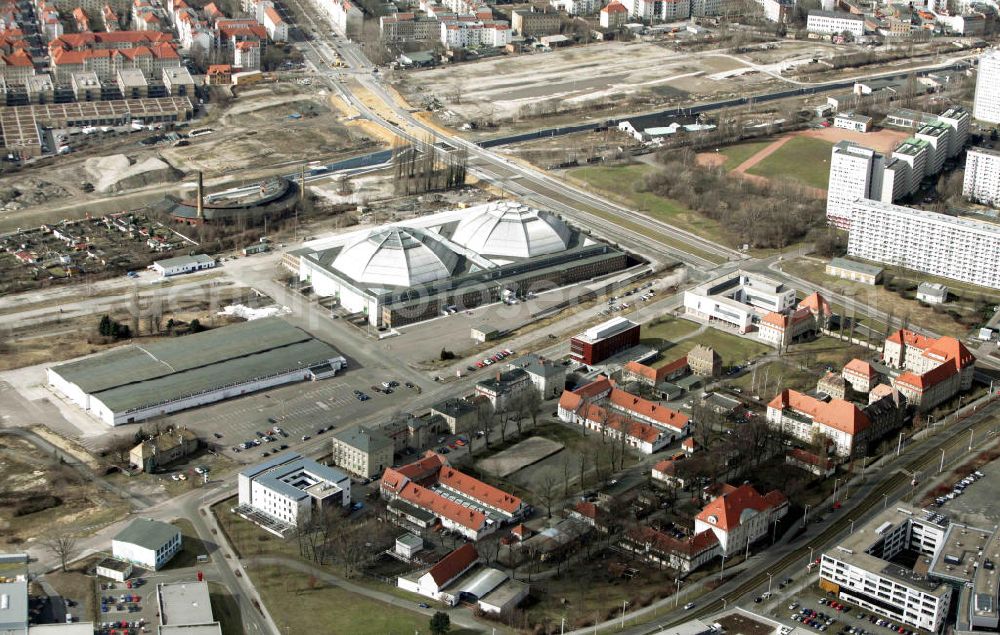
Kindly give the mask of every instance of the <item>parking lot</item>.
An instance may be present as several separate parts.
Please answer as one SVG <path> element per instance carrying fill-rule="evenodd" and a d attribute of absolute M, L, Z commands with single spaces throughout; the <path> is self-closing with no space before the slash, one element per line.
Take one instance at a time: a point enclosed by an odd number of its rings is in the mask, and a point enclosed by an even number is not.
<path fill-rule="evenodd" d="M 980 468 L 979 472 L 984 475 L 967 484 L 962 484 L 962 479 L 969 478 L 965 475 L 961 475 L 944 482 L 953 488 L 943 496 L 939 505 L 936 500 L 931 503 L 932 509 L 949 516 L 957 516 L 959 520 L 977 526 L 990 527 L 1000 522 L 1000 510 L 996 505 L 996 491 L 995 484 L 1000 476 L 1000 461 L 995 461 Z"/>
<path fill-rule="evenodd" d="M 307 437 L 328 434 L 342 425 L 386 411 L 404 410 L 417 389 L 400 385 L 387 395 L 381 383 L 393 378 L 379 375 L 372 369 L 347 370 L 344 375 L 311 383 L 294 384 L 172 415 L 164 422 L 187 427 L 195 431 L 207 440 L 221 445 L 227 454 L 243 462 L 259 459 L 262 453 L 294 448 Z M 285 433 L 271 434 L 273 441 L 263 441 L 259 438 L 276 427 Z M 246 450 L 237 447 L 247 441 L 260 441 L 260 445 Z M 360 399 L 355 390 L 369 396 L 367 400 Z"/>
<path fill-rule="evenodd" d="M 926 631 L 905 627 L 875 615 L 867 611 L 843 602 L 824 592 L 817 585 L 811 585 L 773 609 L 783 622 L 818 632 L 824 632 L 833 635 L 888 635 L 893 632 L 899 635 L 912 635 L 925 634 Z"/>
<path fill-rule="evenodd" d="M 145 578 L 137 577 L 122 583 L 100 577 L 98 587 L 99 614 L 95 623 L 95 632 L 101 635 L 116 633 L 123 635 L 132 635 L 143 632 L 152 632 L 158 622 L 157 617 L 156 585 Z"/>

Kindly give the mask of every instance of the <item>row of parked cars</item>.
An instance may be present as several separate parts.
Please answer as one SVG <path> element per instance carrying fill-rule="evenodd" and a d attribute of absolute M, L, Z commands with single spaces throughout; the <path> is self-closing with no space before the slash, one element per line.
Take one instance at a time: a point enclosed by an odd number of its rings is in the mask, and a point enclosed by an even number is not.
<path fill-rule="evenodd" d="M 962 494 L 967 487 L 984 476 L 983 472 L 976 470 L 955 484 L 952 491 L 942 496 L 937 497 L 934 502 L 935 506 L 940 507 L 950 500 Z"/>
<path fill-rule="evenodd" d="M 474 366 L 470 366 L 468 369 L 472 371 L 486 367 L 499 362 L 508 357 L 514 354 L 514 351 L 510 349 L 504 349 L 491 356 L 485 358 L 479 361 L 475 362 Z"/>

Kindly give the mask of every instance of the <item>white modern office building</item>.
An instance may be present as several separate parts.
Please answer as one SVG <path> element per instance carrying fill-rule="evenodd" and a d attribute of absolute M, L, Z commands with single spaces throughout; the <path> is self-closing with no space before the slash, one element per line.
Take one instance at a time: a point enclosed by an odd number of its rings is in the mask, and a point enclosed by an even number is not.
<path fill-rule="evenodd" d="M 685 313 L 694 317 L 711 322 L 719 322 L 745 333 L 764 315 L 771 312 L 784 312 L 792 308 L 796 302 L 795 290 L 778 281 L 753 273 L 737 270 L 684 292 Z"/>
<path fill-rule="evenodd" d="M 351 505 L 351 480 L 346 474 L 293 452 L 286 452 L 240 472 L 238 478 L 239 505 L 234 511 L 282 538 L 290 530 L 309 520 L 313 514 L 321 514 L 325 509 Z"/>
<path fill-rule="evenodd" d="M 963 197 L 983 204 L 996 205 L 1000 200 L 1000 151 L 987 148 L 970 148 L 967 152 L 963 186 Z"/>
<path fill-rule="evenodd" d="M 1000 224 L 991 223 L 866 200 L 856 202 L 853 208 L 847 255 L 886 264 L 895 265 L 926 273 L 1000 290 Z"/>
<path fill-rule="evenodd" d="M 850 227 L 851 212 L 854 203 L 860 199 L 880 199 L 885 161 L 884 155 L 870 148 L 845 140 L 834 145 L 831 152 L 829 180 L 827 194 L 827 221 L 846 230 Z"/>
<path fill-rule="evenodd" d="M 987 586 L 987 580 L 992 581 L 992 619 L 996 616 L 995 577 L 991 558 L 996 552 L 993 532 L 953 522 L 946 516 L 930 511 L 901 506 L 884 510 L 863 526 L 856 529 L 837 546 L 823 553 L 820 566 L 820 587 L 845 601 L 905 626 L 939 632 L 945 627 L 954 592 L 959 591 L 959 624 L 977 621 L 971 607 L 979 600 L 978 606 L 983 607 L 979 593 Z M 994 621 L 979 624 L 996 627 Z"/>
<path fill-rule="evenodd" d="M 973 112 L 973 117 L 980 121 L 991 123 L 1000 123 L 1000 49 L 991 49 L 983 54 L 979 61 Z"/>

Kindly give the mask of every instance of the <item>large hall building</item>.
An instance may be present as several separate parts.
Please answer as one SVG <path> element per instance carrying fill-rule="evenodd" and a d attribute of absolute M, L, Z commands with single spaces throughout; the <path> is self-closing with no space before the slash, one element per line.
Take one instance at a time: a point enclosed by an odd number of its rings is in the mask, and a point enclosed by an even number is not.
<path fill-rule="evenodd" d="M 482 205 L 450 211 L 313 242 L 297 252 L 299 279 L 310 283 L 317 296 L 335 297 L 341 307 L 351 313 L 365 315 L 372 325 L 394 327 L 421 321 L 455 310 L 474 307 L 520 296 L 542 285 L 548 289 L 620 271 L 635 263 L 625 252 L 577 231 L 555 215 L 511 201 L 495 201 Z"/>

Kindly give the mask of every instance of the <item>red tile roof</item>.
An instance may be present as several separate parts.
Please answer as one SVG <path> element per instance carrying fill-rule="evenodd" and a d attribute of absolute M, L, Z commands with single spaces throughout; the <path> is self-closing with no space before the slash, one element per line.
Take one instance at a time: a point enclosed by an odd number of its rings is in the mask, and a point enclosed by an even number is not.
<path fill-rule="evenodd" d="M 604 13 L 627 13 L 628 9 L 617 0 L 613 1 L 601 10 Z"/>
<path fill-rule="evenodd" d="M 897 344 L 904 344 L 907 346 L 917 348 L 922 350 L 928 348 L 934 341 L 934 339 L 905 329 L 901 329 L 888 336 L 887 341 Z"/>
<path fill-rule="evenodd" d="M 32 59 L 28 53 L 23 49 L 19 49 L 8 55 L 1 56 L 5 66 L 26 67 L 32 67 L 33 63 Z"/>
<path fill-rule="evenodd" d="M 787 318 L 784 314 L 772 311 L 766 314 L 761 320 L 762 324 L 766 324 L 783 330 L 786 326 L 787 322 Z"/>
<path fill-rule="evenodd" d="M 832 313 L 829 303 L 823 296 L 816 292 L 806 297 L 798 304 L 798 308 L 804 308 L 808 309 L 813 313 L 825 315 L 831 315 Z"/>
<path fill-rule="evenodd" d="M 599 508 L 593 503 L 585 501 L 581 501 L 574 506 L 573 511 L 586 518 L 593 520 L 597 519 L 599 512 Z"/>
<path fill-rule="evenodd" d="M 688 424 L 689 419 L 686 415 L 651 401 L 639 397 L 619 389 L 613 388 L 609 397 L 610 403 L 618 408 L 650 419 L 662 425 L 681 431 Z"/>
<path fill-rule="evenodd" d="M 275 25 L 281 24 L 284 22 L 280 15 L 274 8 L 269 6 L 270 7 L 265 8 L 264 13 L 271 21 Z"/>
<path fill-rule="evenodd" d="M 833 461 L 828 458 L 824 458 L 810 452 L 798 448 L 790 450 L 786 455 L 805 464 L 820 466 L 826 469 L 831 469 L 833 466 Z"/>
<path fill-rule="evenodd" d="M 617 412 L 610 411 L 596 404 L 588 404 L 585 408 L 576 414 L 586 420 L 601 423 L 614 431 L 620 431 L 625 427 L 626 435 L 650 444 L 654 443 L 664 434 L 654 426 L 637 421 Z"/>
<path fill-rule="evenodd" d="M 428 571 L 440 589 L 467 569 L 478 560 L 479 556 L 474 546 L 470 543 L 466 543 L 448 554 L 432 567 Z"/>
<path fill-rule="evenodd" d="M 807 395 L 791 389 L 785 389 L 770 401 L 767 407 L 782 410 L 789 408 L 807 415 L 819 423 L 851 435 L 856 435 L 870 426 L 870 421 L 866 414 L 853 404 L 841 399 L 833 399 L 828 402 L 824 402 Z"/>
<path fill-rule="evenodd" d="M 854 373 L 869 379 L 875 377 L 877 373 L 871 364 L 860 359 L 854 358 L 844 366 L 844 371 Z"/>
<path fill-rule="evenodd" d="M 83 33 L 65 34 L 50 41 L 49 46 L 50 50 L 58 48 L 72 49 L 91 48 L 118 48 L 117 44 L 144 44 L 148 45 L 172 42 L 173 38 L 172 34 L 153 31 L 117 31 L 115 32 Z"/>
<path fill-rule="evenodd" d="M 559 406 L 564 409 L 570 411 L 576 410 L 586 400 L 593 399 L 602 394 L 609 391 L 613 388 L 614 384 L 608 377 L 601 375 L 596 380 L 573 391 L 565 390 L 560 397 Z"/>
<path fill-rule="evenodd" d="M 708 503 L 695 518 L 725 531 L 730 531 L 741 523 L 743 513 L 749 509 L 759 513 L 773 509 L 787 502 L 786 497 L 780 492 L 775 490 L 762 497 L 750 484 L 744 484 L 727 493 L 722 495 Z"/>
<path fill-rule="evenodd" d="M 438 482 L 443 485 L 468 497 L 494 508 L 500 509 L 510 514 L 516 513 L 522 505 L 521 499 L 480 481 L 449 466 L 441 467 L 438 477 Z"/>
<path fill-rule="evenodd" d="M 409 480 L 398 494 L 400 498 L 420 508 L 431 512 L 436 516 L 447 519 L 472 531 L 480 531 L 486 523 L 486 515 L 474 509 L 464 507 L 460 504 L 445 498 L 437 493 Z"/>
<path fill-rule="evenodd" d="M 654 368 L 635 361 L 628 362 L 623 368 L 625 371 L 633 373 L 655 383 L 659 383 L 663 381 L 665 377 L 672 375 L 685 369 L 688 365 L 686 355 L 685 355 L 658 368 Z"/>
<path fill-rule="evenodd" d="M 661 473 L 670 476 L 674 476 L 676 469 L 676 461 L 671 459 L 667 459 L 660 461 L 653 466 L 652 471 Z"/>
<path fill-rule="evenodd" d="M 710 530 L 703 531 L 686 539 L 679 539 L 647 526 L 633 528 L 627 532 L 627 538 L 634 543 L 649 546 L 653 551 L 664 554 L 675 553 L 690 557 L 715 547 L 718 543 L 718 539 L 714 532 Z"/>
<path fill-rule="evenodd" d="M 684 440 L 681 445 L 685 450 L 692 451 L 696 449 L 697 445 L 695 440 L 692 436 Z"/>

